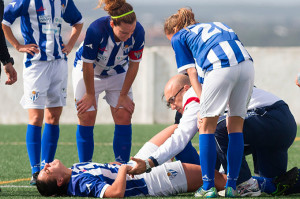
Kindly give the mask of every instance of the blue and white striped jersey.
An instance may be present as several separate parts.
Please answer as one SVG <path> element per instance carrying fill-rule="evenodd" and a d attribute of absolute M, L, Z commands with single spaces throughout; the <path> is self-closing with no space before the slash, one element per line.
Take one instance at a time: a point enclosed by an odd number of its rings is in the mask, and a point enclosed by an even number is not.
<path fill-rule="evenodd" d="M 200 23 L 189 26 L 181 30 L 174 35 L 171 40 L 172 46 L 175 51 L 178 71 L 178 72 L 185 73 L 187 68 L 196 67 L 198 74 L 198 79 L 202 84 L 205 72 L 215 69 L 232 66 L 236 65 L 241 62 L 249 59 L 252 60 L 251 56 L 249 54 L 244 47 L 233 30 L 225 24 L 218 22 L 214 22 L 212 23 Z"/>
<path fill-rule="evenodd" d="M 141 60 L 144 47 L 145 32 L 141 24 L 137 21 L 135 31 L 128 40 L 124 42 L 115 42 L 114 35 L 113 31 L 110 25 L 111 16 L 107 16 L 98 19 L 91 24 L 88 29 L 86 35 L 84 42 L 79 48 L 76 53 L 76 57 L 74 63 L 74 67 L 76 67 L 78 61 L 82 60 L 83 62 L 90 63 L 94 63 L 95 76 L 105 76 L 119 74 L 127 71 L 128 61 L 138 62 Z"/>
<path fill-rule="evenodd" d="M 95 163 L 78 163 L 71 166 L 72 172 L 70 181 L 68 186 L 67 195 L 73 196 L 92 197 L 100 197 L 102 198 L 108 186 L 112 185 L 117 176 L 118 170 L 121 165 L 115 165 Z M 139 179 L 135 179 L 127 175 L 126 182 L 126 189 L 124 197 L 135 196 L 148 195 L 148 189 L 146 184 L 143 178 Z"/>
<path fill-rule="evenodd" d="M 37 60 L 44 61 L 50 61 L 52 60 L 66 58 L 66 56 L 62 53 L 63 43 L 61 35 L 61 28 L 63 20 L 71 25 L 82 23 L 82 18 L 81 14 L 76 7 L 73 1 L 74 0 L 13 0 L 5 9 L 3 22 L 2 23 L 10 27 L 18 17 L 21 17 L 21 31 L 24 38 L 25 44 L 38 44 L 40 53 L 33 55 L 27 54 L 25 65 L 27 67 L 31 66 L 31 61 Z"/>

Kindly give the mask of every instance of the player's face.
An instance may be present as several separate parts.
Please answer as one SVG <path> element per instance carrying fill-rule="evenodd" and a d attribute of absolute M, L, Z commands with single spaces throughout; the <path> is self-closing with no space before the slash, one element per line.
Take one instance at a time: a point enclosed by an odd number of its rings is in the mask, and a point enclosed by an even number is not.
<path fill-rule="evenodd" d="M 170 89 L 170 91 L 165 93 L 165 95 L 167 102 L 167 106 L 171 108 L 172 110 L 176 110 L 181 113 L 183 112 L 182 107 L 182 99 L 183 95 L 182 92 L 184 89 L 184 87 L 179 88 L 181 89 Z"/>
<path fill-rule="evenodd" d="M 62 176 L 64 175 L 65 169 L 67 169 L 61 162 L 60 160 L 55 159 L 54 161 L 50 163 L 46 163 L 44 169 L 41 170 L 39 175 L 38 178 L 39 180 L 46 181 L 50 180 L 57 179 Z"/>
<path fill-rule="evenodd" d="M 114 25 L 112 21 L 111 22 L 110 24 L 112 28 L 114 33 L 115 39 L 116 42 L 123 41 L 123 42 L 128 40 L 130 38 L 134 31 L 136 26 L 136 22 L 132 23 L 134 24 L 129 24 L 121 22 L 121 24 L 117 26 Z"/>

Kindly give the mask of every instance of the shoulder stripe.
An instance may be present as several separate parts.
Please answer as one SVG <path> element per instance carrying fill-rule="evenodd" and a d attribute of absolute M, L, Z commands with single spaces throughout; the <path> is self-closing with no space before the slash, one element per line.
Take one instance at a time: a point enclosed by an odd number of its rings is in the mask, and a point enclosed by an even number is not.
<path fill-rule="evenodd" d="M 199 98 L 195 97 L 190 97 L 192 98 L 188 98 L 188 99 L 184 105 L 183 110 L 185 110 L 186 105 L 193 101 L 196 101 L 194 102 L 200 103 L 200 102 Z"/>

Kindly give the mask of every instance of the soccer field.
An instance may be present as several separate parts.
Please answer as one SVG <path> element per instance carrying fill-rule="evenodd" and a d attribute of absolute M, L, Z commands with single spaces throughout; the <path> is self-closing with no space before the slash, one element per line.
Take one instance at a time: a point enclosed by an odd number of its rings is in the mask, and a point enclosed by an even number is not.
<path fill-rule="evenodd" d="M 1 199 L 8 198 L 39 198 L 41 197 L 34 186 L 29 186 L 29 183 L 31 175 L 30 166 L 28 158 L 25 140 L 26 134 L 26 125 L 0 125 L 0 186 L 2 190 L 0 194 Z M 102 163 L 114 161 L 112 145 L 114 125 L 96 125 L 94 131 L 95 149 L 93 159 L 93 161 Z M 68 167 L 72 165 L 73 163 L 78 162 L 78 158 L 76 144 L 76 125 L 61 125 L 60 136 L 56 156 L 56 158 L 61 160 Z M 131 155 L 134 155 L 142 146 L 142 145 L 158 132 L 166 127 L 168 125 L 133 125 L 133 135 Z M 300 167 L 300 126 L 298 132 L 297 137 L 289 152 L 289 156 L 288 169 L 296 166 Z M 179 198 L 194 198 L 192 193 L 176 196 Z M 198 136 L 196 135 L 193 140 L 194 145 L 198 150 Z M 299 194 L 290 196 L 288 198 L 300 198 Z M 248 158 L 250 167 L 252 167 L 252 162 L 249 156 Z"/>

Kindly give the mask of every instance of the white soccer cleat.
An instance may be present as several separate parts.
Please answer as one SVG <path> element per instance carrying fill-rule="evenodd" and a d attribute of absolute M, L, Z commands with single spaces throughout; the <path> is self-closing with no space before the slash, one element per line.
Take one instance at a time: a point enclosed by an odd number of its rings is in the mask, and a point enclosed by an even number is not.
<path fill-rule="evenodd" d="M 261 194 L 261 189 L 260 191 L 258 183 L 256 179 L 250 178 L 249 180 L 244 182 L 237 186 L 238 193 L 243 197 L 246 196 L 254 197 L 262 195 Z"/>

